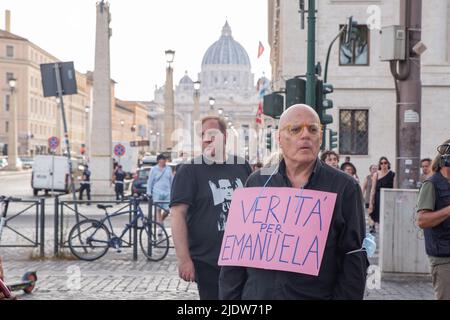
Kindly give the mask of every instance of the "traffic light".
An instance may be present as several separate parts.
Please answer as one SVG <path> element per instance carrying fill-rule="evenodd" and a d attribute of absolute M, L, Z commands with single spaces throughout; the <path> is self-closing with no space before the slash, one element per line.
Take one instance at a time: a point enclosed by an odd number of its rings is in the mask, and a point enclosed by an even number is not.
<path fill-rule="evenodd" d="M 271 131 L 272 126 L 268 126 L 267 128 L 266 139 L 266 146 L 267 150 L 271 151 L 272 149 L 272 129 Z"/>
<path fill-rule="evenodd" d="M 297 78 L 293 78 L 286 81 L 286 108 L 288 108 L 293 105 L 298 104 L 304 104 L 306 100 L 306 81 L 304 78 L 300 78 L 296 77 Z"/>
<path fill-rule="evenodd" d="M 330 129 L 329 132 L 329 142 L 330 146 L 329 149 L 332 150 L 337 148 L 337 143 L 338 139 L 337 135 L 339 134 L 337 132 Z"/>
<path fill-rule="evenodd" d="M 331 93 L 335 90 L 331 84 L 325 83 L 324 84 L 322 80 L 316 79 L 316 107 L 315 109 L 319 116 L 321 124 L 325 126 L 331 124 L 333 121 L 333 116 L 326 114 L 326 110 L 333 108 L 333 101 L 326 98 L 326 95 Z"/>
<path fill-rule="evenodd" d="M 278 118 L 280 117 L 284 110 L 284 98 L 281 94 L 274 92 L 272 93 L 264 96 L 263 101 L 263 114 L 270 117 L 274 118 Z"/>

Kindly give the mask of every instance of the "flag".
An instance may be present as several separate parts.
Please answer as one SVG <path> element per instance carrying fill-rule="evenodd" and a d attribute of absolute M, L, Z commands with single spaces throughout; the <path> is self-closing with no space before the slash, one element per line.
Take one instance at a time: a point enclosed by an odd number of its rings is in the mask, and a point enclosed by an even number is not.
<path fill-rule="evenodd" d="M 256 116 L 256 123 L 258 124 L 262 124 L 262 120 L 263 108 L 262 104 L 263 104 L 261 100 L 258 105 L 258 108 Z"/>
<path fill-rule="evenodd" d="M 258 58 L 261 58 L 259 57 L 263 54 L 264 50 L 264 47 L 262 43 L 260 42 L 262 41 L 259 41 L 258 54 Z"/>

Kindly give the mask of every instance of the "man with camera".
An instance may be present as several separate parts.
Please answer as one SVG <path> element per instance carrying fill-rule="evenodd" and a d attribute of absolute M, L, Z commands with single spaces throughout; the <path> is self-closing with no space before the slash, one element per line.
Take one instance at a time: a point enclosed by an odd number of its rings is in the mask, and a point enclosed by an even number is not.
<path fill-rule="evenodd" d="M 438 147 L 438 154 L 433 161 L 432 165 L 433 175 L 424 182 L 420 190 L 417 207 L 417 225 L 424 230 L 426 252 L 430 261 L 432 280 L 436 298 L 439 300 L 450 300 L 450 139 Z"/>

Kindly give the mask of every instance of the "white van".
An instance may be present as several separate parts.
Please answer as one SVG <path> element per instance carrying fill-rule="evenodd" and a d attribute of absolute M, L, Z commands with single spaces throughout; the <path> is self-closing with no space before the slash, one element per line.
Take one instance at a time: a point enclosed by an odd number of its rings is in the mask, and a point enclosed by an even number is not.
<path fill-rule="evenodd" d="M 39 191 L 45 191 L 46 195 L 50 191 L 69 193 L 69 169 L 67 157 L 63 156 L 47 155 L 37 155 L 34 160 L 34 164 L 32 170 L 31 186 L 33 189 L 33 195 L 37 196 Z M 76 183 L 77 181 L 77 173 L 78 169 L 75 163 L 73 163 L 73 170 Z"/>

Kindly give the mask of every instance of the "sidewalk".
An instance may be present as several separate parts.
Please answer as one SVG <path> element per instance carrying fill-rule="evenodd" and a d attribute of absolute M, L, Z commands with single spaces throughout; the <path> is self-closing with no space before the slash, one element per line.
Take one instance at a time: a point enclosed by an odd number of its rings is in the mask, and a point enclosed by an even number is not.
<path fill-rule="evenodd" d="M 132 252 L 131 248 L 124 248 L 120 254 L 111 248 L 103 258 L 93 262 L 75 260 L 68 254 L 69 259 L 63 260 L 53 259 L 53 228 L 46 227 L 46 260 L 30 259 L 37 254 L 38 249 L 22 248 L 0 248 L 7 280 L 11 282 L 19 280 L 26 271 L 35 270 L 38 274 L 38 281 L 34 294 L 20 298 L 33 300 L 46 299 L 97 299 L 101 300 L 116 299 L 161 299 L 165 300 L 198 299 L 197 287 L 195 283 L 187 283 L 179 278 L 177 262 L 174 249 L 170 249 L 168 256 L 161 262 L 151 262 L 146 260 L 138 247 L 138 261 L 132 261 Z M 368 271 L 368 275 L 365 296 L 365 300 L 433 300 L 434 296 L 430 275 L 380 274 L 378 266 L 378 251 L 374 257 L 370 258 L 371 266 Z M 3 235 L 4 243 L 18 242 L 18 235 L 7 229 Z M 33 228 L 22 227 L 20 231 L 31 237 L 33 233 Z M 170 220 L 166 220 L 167 229 L 171 234 Z"/>

